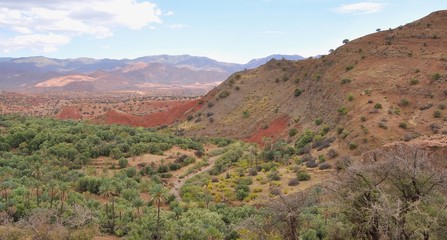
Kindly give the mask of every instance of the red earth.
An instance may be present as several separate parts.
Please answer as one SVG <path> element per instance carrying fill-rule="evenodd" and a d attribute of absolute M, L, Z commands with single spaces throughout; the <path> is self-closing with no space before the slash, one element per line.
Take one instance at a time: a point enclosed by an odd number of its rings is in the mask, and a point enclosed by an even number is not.
<path fill-rule="evenodd" d="M 69 119 L 78 120 L 82 118 L 81 114 L 77 107 L 73 106 L 66 106 L 68 107 L 64 107 L 55 117 L 55 118 L 60 119 Z"/>
<path fill-rule="evenodd" d="M 274 138 L 278 137 L 278 133 L 281 133 L 287 128 L 290 117 L 286 115 L 284 115 L 272 121 L 268 126 L 269 127 L 264 129 L 260 127 L 258 127 L 258 129 L 253 135 L 246 139 L 244 139 L 244 141 L 256 143 L 260 145 L 263 145 L 263 138 L 271 138 L 276 139 Z"/>
<path fill-rule="evenodd" d="M 143 116 L 138 116 L 121 112 L 115 110 L 111 110 L 94 120 L 95 122 L 111 124 L 120 124 L 134 126 L 149 127 L 153 127 L 171 124 L 178 120 L 183 119 L 188 112 L 193 112 L 199 109 L 201 105 L 197 104 L 199 100 L 192 100 L 188 101 L 183 101 L 171 102 L 174 106 L 168 110 L 163 112 L 157 112 Z"/>

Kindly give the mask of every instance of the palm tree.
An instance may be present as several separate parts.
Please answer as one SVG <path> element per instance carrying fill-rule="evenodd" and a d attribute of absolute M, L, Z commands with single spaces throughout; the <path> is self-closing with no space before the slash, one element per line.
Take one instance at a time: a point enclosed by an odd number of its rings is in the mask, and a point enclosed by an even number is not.
<path fill-rule="evenodd" d="M 62 182 L 59 186 L 61 194 L 60 192 L 60 200 L 61 204 L 60 207 L 60 213 L 62 213 L 64 205 L 64 203 L 67 193 L 69 190 L 69 184 L 64 182 Z"/>
<path fill-rule="evenodd" d="M 161 204 L 165 202 L 167 199 L 168 191 L 160 184 L 156 184 L 151 188 L 149 192 L 151 196 L 152 196 L 150 201 L 157 206 L 157 223 L 156 232 L 154 236 L 153 235 L 153 239 L 161 239 L 160 232 L 160 212 Z"/>
<path fill-rule="evenodd" d="M 53 180 L 51 180 L 48 184 L 48 188 L 50 199 L 50 208 L 53 208 L 53 203 L 55 198 L 57 194 L 57 183 Z"/>
<path fill-rule="evenodd" d="M 142 199 L 138 197 L 139 198 L 137 198 L 133 201 L 133 205 L 137 210 L 137 216 L 140 216 L 140 208 L 143 207 L 144 203 Z"/>
<path fill-rule="evenodd" d="M 42 177 L 43 176 L 42 165 L 36 162 L 37 163 L 32 164 L 32 169 L 31 176 L 33 176 L 38 182 L 35 183 L 36 193 L 36 201 L 38 206 L 40 206 L 40 197 L 39 193 L 40 185 L 40 180 Z"/>
<path fill-rule="evenodd" d="M 108 215 L 108 211 L 106 211 L 106 214 L 109 221 L 109 224 L 108 224 L 111 228 L 111 232 L 114 232 L 115 220 L 115 205 L 114 196 L 118 195 L 117 194 L 117 190 L 115 185 L 110 181 L 105 181 L 101 186 L 100 185 L 99 192 L 103 197 L 110 198 L 111 196 L 112 208 L 112 214 L 111 219 L 112 217 L 112 222 L 110 226 L 110 220 Z"/>

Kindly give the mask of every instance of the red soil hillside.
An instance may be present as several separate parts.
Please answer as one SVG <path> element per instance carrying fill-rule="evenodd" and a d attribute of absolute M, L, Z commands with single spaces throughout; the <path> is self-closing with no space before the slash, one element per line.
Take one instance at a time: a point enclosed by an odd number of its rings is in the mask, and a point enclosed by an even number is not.
<path fill-rule="evenodd" d="M 275 140 L 278 136 L 278 133 L 282 133 L 287 127 L 288 122 L 290 117 L 286 116 L 282 116 L 274 120 L 270 123 L 268 125 L 258 126 L 257 130 L 255 131 L 253 135 L 248 138 L 244 139 L 246 141 L 255 143 L 259 144 L 263 144 L 263 140 L 266 138 L 271 138 Z"/>
<path fill-rule="evenodd" d="M 68 119 L 77 120 L 82 119 L 82 116 L 80 112 L 77 107 L 73 106 L 67 106 L 69 107 L 64 107 L 55 117 L 55 118 L 60 119 Z"/>
<path fill-rule="evenodd" d="M 111 124 L 121 124 L 133 126 L 150 127 L 154 127 L 158 126 L 169 125 L 181 119 L 184 119 L 187 113 L 193 111 L 201 105 L 198 105 L 198 100 L 191 100 L 189 101 L 173 101 L 170 103 L 172 107 L 166 111 L 153 113 L 143 116 L 138 116 L 121 112 L 115 110 L 111 110 L 95 119 L 95 122 Z"/>
<path fill-rule="evenodd" d="M 203 98 L 204 107 L 196 113 L 192 119 L 176 126 L 191 135 L 220 136 L 251 140 L 257 142 L 264 136 L 287 136 L 285 140 L 290 143 L 296 142 L 304 130 L 310 129 L 320 141 L 330 140 L 332 146 L 348 151 L 353 155 L 358 155 L 362 152 L 398 140 L 408 140 L 416 136 L 447 132 L 446 120 L 447 90 L 447 11 L 437 11 L 422 19 L 396 28 L 371 34 L 349 42 L 321 58 L 298 61 L 273 60 L 258 68 L 235 73 Z M 298 134 L 288 137 L 288 133 L 293 128 L 297 128 Z M 277 119 L 288 119 L 279 125 L 286 126 L 278 128 Z"/>

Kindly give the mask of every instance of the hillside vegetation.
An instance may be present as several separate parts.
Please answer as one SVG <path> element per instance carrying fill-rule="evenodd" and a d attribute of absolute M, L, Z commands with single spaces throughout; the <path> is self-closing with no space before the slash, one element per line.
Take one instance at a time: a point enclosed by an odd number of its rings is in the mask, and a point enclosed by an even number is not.
<path fill-rule="evenodd" d="M 357 155 L 363 151 L 397 140 L 408 140 L 420 135 L 429 135 L 446 131 L 447 77 L 447 11 L 435 12 L 420 20 L 393 29 L 385 30 L 350 41 L 328 54 L 317 59 L 308 59 L 300 61 L 273 60 L 258 68 L 235 73 L 225 82 L 205 96 L 202 102 L 204 106 L 199 112 L 192 114 L 191 120 L 177 126 L 191 135 L 224 136 L 242 139 L 262 144 L 263 138 L 286 139 L 288 143 L 296 143 L 307 130 L 314 133 L 314 140 L 331 139 L 332 145 L 341 150 Z"/>

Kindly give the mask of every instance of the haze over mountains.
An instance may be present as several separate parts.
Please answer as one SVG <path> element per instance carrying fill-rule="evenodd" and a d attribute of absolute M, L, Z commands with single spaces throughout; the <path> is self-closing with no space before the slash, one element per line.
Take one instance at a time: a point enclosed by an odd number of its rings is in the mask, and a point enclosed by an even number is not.
<path fill-rule="evenodd" d="M 78 91 L 82 92 L 113 91 L 148 91 L 156 89 L 173 88 L 193 89 L 195 93 L 204 93 L 216 86 L 236 71 L 258 67 L 273 58 L 280 59 L 299 60 L 304 58 L 298 55 L 272 55 L 265 58 L 255 59 L 246 64 L 227 63 L 221 62 L 205 57 L 199 57 L 187 55 L 158 55 L 156 56 L 147 56 L 134 59 L 95 59 L 87 58 L 65 59 L 57 59 L 42 57 L 10 58 L 0 58 L 0 89 L 12 91 L 43 92 Z"/>

